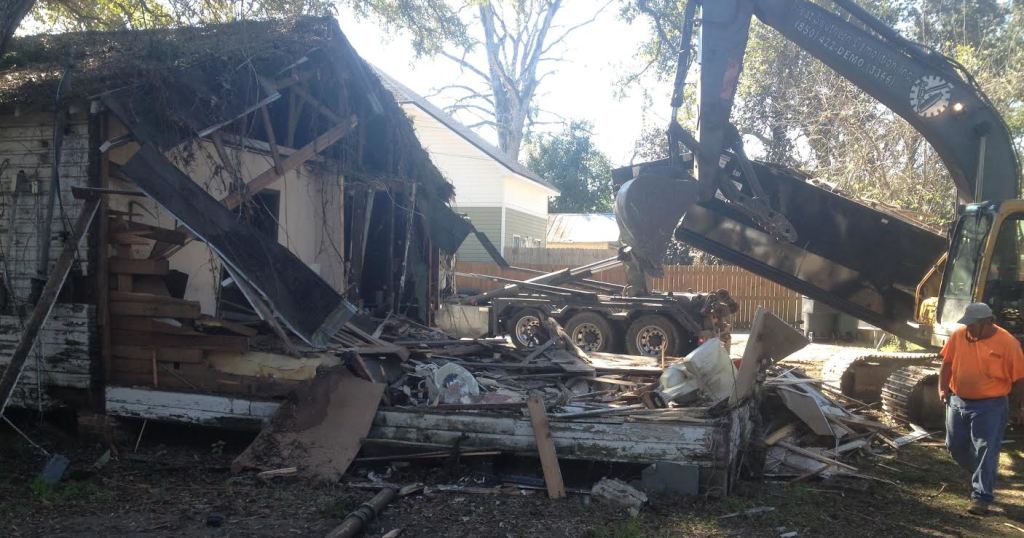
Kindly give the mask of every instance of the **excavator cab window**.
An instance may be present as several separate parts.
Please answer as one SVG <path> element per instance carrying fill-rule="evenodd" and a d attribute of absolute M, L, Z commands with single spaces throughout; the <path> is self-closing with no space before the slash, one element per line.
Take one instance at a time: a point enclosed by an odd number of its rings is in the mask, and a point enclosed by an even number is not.
<path fill-rule="evenodd" d="M 997 323 L 1020 339 L 1024 338 L 1024 318 L 1021 311 L 1024 304 L 1024 247 L 1024 214 L 1018 213 L 1007 217 L 1000 226 L 990 259 L 985 287 L 982 300 L 991 306 L 995 314 Z"/>
<path fill-rule="evenodd" d="M 947 266 L 939 307 L 940 315 L 939 322 L 944 325 L 953 324 L 960 318 L 966 306 L 973 301 L 975 285 L 978 277 L 978 270 L 982 257 L 985 242 L 992 224 L 992 217 L 990 213 L 979 210 L 975 213 L 967 213 L 961 218 L 954 231 L 950 254 L 951 261 Z"/>

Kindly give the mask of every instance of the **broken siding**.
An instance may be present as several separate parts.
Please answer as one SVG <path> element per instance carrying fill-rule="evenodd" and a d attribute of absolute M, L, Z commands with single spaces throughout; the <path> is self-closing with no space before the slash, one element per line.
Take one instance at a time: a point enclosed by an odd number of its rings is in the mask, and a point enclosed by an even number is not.
<path fill-rule="evenodd" d="M 287 248 L 322 278 L 336 291 L 343 292 L 345 287 L 344 261 L 341 253 L 344 242 L 342 227 L 342 177 L 335 175 L 312 173 L 303 167 L 286 174 L 264 192 L 279 194 L 277 238 L 279 243 Z M 193 241 L 169 258 L 171 268 L 189 275 L 184 299 L 200 302 L 203 314 L 216 315 L 221 264 L 206 244 L 200 241 Z M 223 166 L 211 141 L 203 141 L 198 144 L 173 152 L 172 159 L 189 177 L 217 199 L 226 197 L 233 179 Z M 133 209 L 133 220 L 166 228 L 173 228 L 181 224 L 152 198 L 111 196 L 110 208 L 125 211 Z M 253 178 L 272 167 L 272 157 L 254 150 L 241 150 L 228 145 L 226 152 L 234 167 L 245 179 Z M 152 246 L 148 244 L 132 246 L 132 257 L 146 258 Z M 113 188 L 135 189 L 134 184 L 114 181 Z"/>
<path fill-rule="evenodd" d="M 31 279 L 35 273 L 39 250 L 39 232 L 45 216 L 53 163 L 53 114 L 32 114 L 21 117 L 5 116 L 0 123 L 0 188 L 2 192 L 2 213 L 0 217 L 0 243 L 4 249 L 0 253 L 9 275 L 15 298 L 20 302 L 27 300 L 31 291 Z M 50 241 L 50 269 L 63 247 L 62 238 L 78 216 L 83 202 L 71 196 L 71 188 L 88 186 L 89 142 L 87 115 L 79 112 L 70 117 L 64 137 L 60 171 L 62 191 L 59 204 L 55 205 Z M 79 245 L 78 262 L 81 272 L 86 272 L 86 241 Z M 19 172 L 23 172 L 27 184 L 18 192 L 16 205 L 14 191 Z"/>
<path fill-rule="evenodd" d="M 47 394 L 47 387 L 60 387 L 78 389 L 89 389 L 91 385 L 91 358 L 98 345 L 95 323 L 95 306 L 82 304 L 57 304 L 41 330 L 27 361 L 21 377 L 14 391 L 13 402 L 18 406 L 34 408 L 41 402 L 44 408 L 56 404 Z M 22 319 L 14 315 L 1 315 L 0 320 L 0 367 L 6 367 L 21 336 Z"/>

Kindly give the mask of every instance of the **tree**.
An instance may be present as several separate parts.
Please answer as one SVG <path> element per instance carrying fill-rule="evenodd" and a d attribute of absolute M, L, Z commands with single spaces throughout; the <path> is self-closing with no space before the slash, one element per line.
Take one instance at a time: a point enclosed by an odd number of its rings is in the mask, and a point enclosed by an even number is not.
<path fill-rule="evenodd" d="M 6 52 L 9 42 L 24 18 L 33 7 L 35 0 L 3 0 L 0 3 L 0 57 Z"/>
<path fill-rule="evenodd" d="M 922 214 L 931 224 L 940 224 L 952 217 L 955 198 L 953 185 L 937 154 L 908 123 L 884 108 L 866 94 L 765 25 L 753 23 L 733 118 L 741 132 L 757 137 L 763 143 L 765 160 L 803 169 L 861 198 L 881 200 Z M 1017 82 L 1024 73 L 1024 50 L 1019 45 L 1024 34 L 1024 5 L 996 0 L 861 0 L 861 5 L 909 38 L 936 48 L 968 67 L 1008 122 L 1014 140 L 1024 140 L 1024 88 Z M 624 17 L 646 18 L 650 25 L 650 40 L 644 50 L 652 66 L 668 79 L 673 73 L 682 5 L 675 2 L 634 1 L 624 11 Z"/>
<path fill-rule="evenodd" d="M 560 196 L 549 201 L 549 211 L 557 213 L 593 213 L 610 212 L 612 208 L 611 177 L 611 167 L 609 159 L 596 148 L 592 140 L 591 124 L 585 121 L 572 121 L 558 134 L 538 136 L 528 147 L 527 165 L 534 171 L 554 184 L 561 192 Z"/>
<path fill-rule="evenodd" d="M 545 78 L 554 72 L 550 65 L 559 61 L 558 48 L 571 33 L 593 21 L 613 0 L 597 7 L 589 19 L 566 25 L 555 23 L 563 4 L 563 0 L 521 0 L 500 2 L 465 0 L 455 8 L 441 0 L 345 0 L 359 14 L 373 17 L 389 27 L 407 29 L 412 35 L 412 42 L 418 54 L 438 55 L 454 62 L 474 79 L 474 83 L 448 85 L 438 91 L 453 95 L 453 103 L 447 108 L 448 112 L 469 114 L 475 119 L 470 128 L 490 127 L 497 132 L 499 148 L 511 158 L 518 160 L 523 139 L 530 126 L 538 122 L 541 111 L 534 103 L 538 89 Z"/>

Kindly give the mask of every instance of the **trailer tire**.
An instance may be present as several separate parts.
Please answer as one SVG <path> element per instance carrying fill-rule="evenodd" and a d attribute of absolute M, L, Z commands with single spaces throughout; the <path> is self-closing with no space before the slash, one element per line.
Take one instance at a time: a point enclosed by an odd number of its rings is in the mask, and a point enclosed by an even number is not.
<path fill-rule="evenodd" d="M 597 312 L 589 311 L 583 311 L 572 316 L 566 324 L 565 329 L 571 340 L 579 347 L 587 352 L 612 352 L 618 348 L 618 334 L 613 325 L 604 317 Z"/>
<path fill-rule="evenodd" d="M 533 308 L 523 308 L 516 311 L 505 320 L 505 328 L 516 348 L 523 349 L 531 349 L 545 342 L 550 338 L 543 322 L 545 316 L 540 310 Z"/>
<path fill-rule="evenodd" d="M 625 344 L 627 353 L 635 355 L 652 356 L 660 356 L 661 346 L 666 346 L 665 355 L 670 356 L 678 356 L 683 348 L 683 340 L 681 332 L 677 325 L 664 315 L 651 314 L 639 317 L 630 324 L 626 334 L 626 340 Z"/>

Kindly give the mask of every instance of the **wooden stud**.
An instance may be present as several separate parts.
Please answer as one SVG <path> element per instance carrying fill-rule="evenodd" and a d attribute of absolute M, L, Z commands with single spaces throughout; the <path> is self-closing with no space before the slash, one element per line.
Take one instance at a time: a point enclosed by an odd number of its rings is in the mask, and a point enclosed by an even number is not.
<path fill-rule="evenodd" d="M 566 493 L 546 412 L 542 398 L 539 394 L 535 393 L 530 395 L 527 403 L 539 455 L 541 461 L 543 474 L 547 488 L 549 498 L 564 498 Z"/>
<path fill-rule="evenodd" d="M 354 129 L 358 122 L 357 117 L 353 115 L 348 120 L 335 126 L 319 136 L 314 140 L 296 151 L 282 162 L 282 172 L 280 173 L 272 167 L 247 183 L 246 190 L 248 195 L 254 194 L 277 182 L 284 174 L 298 168 L 311 158 L 342 138 Z M 222 199 L 221 203 L 231 210 L 242 203 L 243 197 L 237 193 L 233 193 Z"/>

